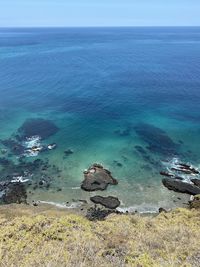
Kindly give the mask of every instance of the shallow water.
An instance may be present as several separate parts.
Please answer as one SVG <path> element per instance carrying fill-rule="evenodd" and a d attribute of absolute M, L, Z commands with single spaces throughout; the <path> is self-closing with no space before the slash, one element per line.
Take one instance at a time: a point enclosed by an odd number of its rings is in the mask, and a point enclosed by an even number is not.
<path fill-rule="evenodd" d="M 57 143 L 57 149 L 41 153 L 36 157 L 27 158 L 31 161 L 39 158 L 43 159 L 48 158 L 51 164 L 56 166 L 62 171 L 59 178 L 50 169 L 48 174 L 53 179 L 49 190 L 39 189 L 35 190 L 30 198 L 36 200 L 64 203 L 73 199 L 87 199 L 96 193 L 83 192 L 79 187 L 83 177 L 82 171 L 95 162 L 100 162 L 112 171 L 113 176 L 119 180 L 119 186 L 110 186 L 106 192 L 99 192 L 104 195 L 112 194 L 118 196 L 122 202 L 121 208 L 129 207 L 142 211 L 155 211 L 161 206 L 167 208 L 178 205 L 185 201 L 185 196 L 181 196 L 182 200 L 177 200 L 178 194 L 169 191 L 162 186 L 159 172 L 162 167 L 162 160 L 171 160 L 176 157 L 185 162 L 189 162 L 199 167 L 200 141 L 200 28 L 107 28 L 79 29 L 0 29 L 0 139 L 7 139 L 17 132 L 27 118 L 41 118 L 53 121 L 59 129 L 57 133 L 42 142 L 46 144 Z M 16 156 L 7 154 L 1 156 L 17 161 Z M 64 151 L 68 149 L 74 150 L 73 154 L 65 156 Z M 143 153 L 134 147 L 139 145 L 144 149 Z M 166 149 L 166 142 L 171 149 Z M 62 187 L 62 191 L 56 191 Z"/>

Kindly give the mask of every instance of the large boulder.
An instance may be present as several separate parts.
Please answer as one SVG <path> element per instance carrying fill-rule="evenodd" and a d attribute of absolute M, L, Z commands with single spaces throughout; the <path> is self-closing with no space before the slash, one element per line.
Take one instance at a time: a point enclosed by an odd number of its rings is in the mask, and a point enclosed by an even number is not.
<path fill-rule="evenodd" d="M 180 180 L 178 180 L 171 178 L 164 178 L 162 181 L 163 185 L 169 189 L 170 190 L 172 190 L 176 192 L 185 193 L 192 195 L 195 195 L 200 194 L 200 187 L 198 187 L 195 185 L 184 182 Z"/>
<path fill-rule="evenodd" d="M 93 203 L 98 204 L 100 204 L 107 208 L 112 209 L 116 209 L 120 204 L 120 202 L 118 198 L 111 196 L 106 197 L 100 196 L 93 196 L 95 197 L 91 197 L 90 199 Z"/>
<path fill-rule="evenodd" d="M 101 190 L 105 190 L 109 184 L 114 185 L 118 184 L 117 180 L 112 177 L 111 172 L 103 168 L 104 167 L 98 164 L 93 164 L 90 168 L 84 171 L 84 179 L 81 185 L 81 188 L 86 191 L 92 191 Z"/>

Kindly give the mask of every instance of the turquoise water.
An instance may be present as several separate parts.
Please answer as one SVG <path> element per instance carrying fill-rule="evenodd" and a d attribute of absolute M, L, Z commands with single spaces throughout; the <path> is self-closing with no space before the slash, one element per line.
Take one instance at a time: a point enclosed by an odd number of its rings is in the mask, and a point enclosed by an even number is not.
<path fill-rule="evenodd" d="M 59 129 L 56 133 L 41 142 L 46 144 L 57 143 L 57 149 L 41 153 L 36 157 L 25 159 L 31 161 L 39 158 L 44 159 L 48 158 L 51 164 L 56 165 L 61 171 L 60 177 L 53 174 L 49 168 L 49 175 L 51 179 L 51 184 L 49 190 L 37 189 L 30 195 L 30 199 L 62 203 L 76 199 L 87 199 L 96 193 L 83 192 L 80 188 L 80 184 L 83 178 L 83 170 L 95 162 L 99 162 L 111 170 L 113 175 L 119 182 L 118 186 L 110 186 L 106 192 L 99 192 L 104 195 L 112 194 L 118 196 L 122 202 L 121 208 L 153 211 L 161 207 L 170 207 L 180 204 L 176 193 L 169 191 L 162 186 L 161 179 L 159 172 L 162 168 L 162 161 L 178 158 L 182 161 L 199 166 L 200 144 L 200 28 L 71 28 L 67 29 L 0 29 L 0 139 L 4 140 L 14 135 L 26 120 L 32 118 L 41 118 L 52 121 Z M 0 156 L 18 162 L 18 156 L 8 152 Z M 64 151 L 68 149 L 73 150 L 73 154 L 65 156 Z M 143 154 L 134 146 L 139 146 L 144 149 Z M 57 192 L 58 187 L 63 189 Z M 1 144 L 1 149 L 5 147 Z"/>

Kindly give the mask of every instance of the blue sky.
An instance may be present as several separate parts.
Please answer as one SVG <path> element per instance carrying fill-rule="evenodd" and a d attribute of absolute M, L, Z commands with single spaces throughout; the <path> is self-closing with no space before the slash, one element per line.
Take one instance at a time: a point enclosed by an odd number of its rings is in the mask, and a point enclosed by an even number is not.
<path fill-rule="evenodd" d="M 0 27 L 17 26 L 31 26 L 56 26 L 130 26 L 200 26 L 200 0 L 0 0 Z"/>

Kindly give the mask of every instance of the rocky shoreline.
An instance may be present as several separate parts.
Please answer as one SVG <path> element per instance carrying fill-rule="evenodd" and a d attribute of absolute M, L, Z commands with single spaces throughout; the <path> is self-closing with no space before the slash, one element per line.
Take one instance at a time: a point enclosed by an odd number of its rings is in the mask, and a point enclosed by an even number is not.
<path fill-rule="evenodd" d="M 198 179 L 199 171 L 191 165 L 175 162 L 176 169 L 172 166 L 170 169 L 161 171 L 160 174 L 166 177 L 162 179 L 163 185 L 170 190 L 181 193 L 188 194 L 194 197 L 186 204 L 190 207 L 197 206 L 199 205 L 200 184 L 200 180 Z M 61 208 L 69 208 L 83 215 L 90 220 L 104 220 L 110 213 L 121 214 L 125 213 L 116 209 L 121 205 L 120 200 L 116 197 L 108 195 L 109 196 L 101 196 L 97 194 L 97 195 L 90 197 L 90 202 L 83 199 L 73 200 L 74 203 L 80 203 L 76 207 L 72 205 L 68 207 L 69 202 L 66 203 L 66 207 L 64 206 Z M 27 198 L 27 193 L 33 185 L 29 182 L 25 182 L 18 180 L 13 180 L 11 181 L 6 181 L 0 182 L 0 198 L 2 204 L 10 204 L 14 203 L 32 205 L 36 207 L 45 205 L 44 203 L 37 201 L 33 201 L 32 203 L 28 203 Z M 103 167 L 101 164 L 95 163 L 83 172 L 84 178 L 81 184 L 81 189 L 87 192 L 101 191 L 106 189 L 108 185 L 113 186 L 118 184 L 117 179 L 113 178 L 111 172 Z M 38 185 L 48 187 L 44 180 L 40 180 Z M 161 206 L 156 213 L 164 212 L 168 212 Z M 190 179 L 186 181 L 184 174 L 190 175 Z M 137 214 L 137 211 L 133 212 Z"/>
<path fill-rule="evenodd" d="M 44 204 L 36 200 L 30 203 L 28 200 L 28 195 L 34 195 L 34 191 L 38 189 L 47 190 L 51 189 L 53 183 L 56 179 L 60 179 L 62 171 L 55 164 L 50 164 L 48 158 L 44 159 L 27 160 L 27 158 L 37 156 L 41 153 L 49 153 L 57 147 L 56 143 L 46 144 L 45 140 L 56 133 L 59 129 L 52 121 L 41 118 L 27 119 L 17 131 L 16 133 L 6 140 L 0 140 L 0 143 L 4 146 L 1 150 L 2 157 L 0 157 L 1 176 L 0 189 L 0 198 L 1 204 L 22 203 L 29 204 L 36 207 Z M 135 133 L 149 146 L 143 147 L 139 145 L 135 145 L 134 149 L 147 163 L 146 168 L 151 171 L 151 167 L 155 167 L 155 170 L 163 176 L 162 183 L 167 189 L 183 194 L 187 194 L 193 196 L 200 194 L 200 171 L 195 167 L 190 164 L 180 161 L 176 159 L 168 160 L 169 156 L 180 154 L 180 149 L 181 143 L 177 144 L 162 130 L 152 125 L 142 123 L 134 127 Z M 93 220 L 98 219 L 102 219 L 111 213 L 122 213 L 116 208 L 120 207 L 121 201 L 116 196 L 108 195 L 102 196 L 98 194 L 90 196 L 88 192 L 105 191 L 109 187 L 118 185 L 118 180 L 114 178 L 110 170 L 109 170 L 99 163 L 95 163 L 83 171 L 83 180 L 79 187 L 88 193 L 89 201 L 82 199 L 66 203 L 66 208 L 74 208 L 78 202 L 77 210 Z M 63 159 L 73 156 L 74 151 L 70 148 L 66 148 L 63 152 Z M 133 128 L 129 127 L 122 132 L 115 131 L 116 134 L 123 138 L 124 135 L 130 134 Z M 167 159 L 162 161 L 150 156 L 149 151 L 160 156 L 158 157 Z M 122 167 L 124 165 L 119 161 L 113 159 L 113 164 L 118 167 Z M 159 207 L 157 212 L 165 211 L 165 207 Z M 62 187 L 57 186 L 56 192 L 62 191 Z M 12 156 L 14 156 L 16 160 L 12 160 Z"/>

